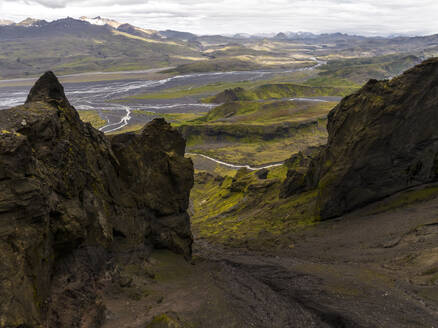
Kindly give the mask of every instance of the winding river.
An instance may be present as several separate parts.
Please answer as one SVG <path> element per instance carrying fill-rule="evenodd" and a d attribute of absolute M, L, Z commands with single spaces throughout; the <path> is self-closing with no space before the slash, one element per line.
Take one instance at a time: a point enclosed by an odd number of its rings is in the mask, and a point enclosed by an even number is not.
<path fill-rule="evenodd" d="M 279 71 L 267 70 L 220 72 L 202 73 L 172 76 L 161 79 L 145 79 L 138 76 L 138 73 L 159 72 L 159 69 L 145 71 L 123 72 L 124 79 L 89 82 L 70 82 L 67 77 L 90 76 L 113 74 L 99 72 L 60 76 L 67 96 L 71 104 L 80 110 L 96 110 L 108 123 L 99 129 L 105 133 L 113 132 L 123 128 L 130 124 L 142 124 L 152 119 L 155 115 L 140 115 L 132 112 L 137 111 L 143 111 L 149 114 L 188 113 L 206 112 L 216 105 L 200 103 L 200 96 L 190 96 L 174 99 L 126 99 L 122 102 L 115 102 L 115 100 L 143 93 L 163 91 L 173 88 L 191 88 L 221 82 L 234 82 L 263 80 L 280 73 L 288 73 L 315 69 L 326 63 L 312 58 L 317 64 L 310 67 Z M 17 79 L 0 81 L 0 110 L 23 104 L 35 79 Z M 261 167 L 252 167 L 245 164 L 241 165 L 231 164 L 204 155 L 196 154 L 217 163 L 232 168 L 246 167 L 251 170 L 266 168 L 282 164 L 274 164 Z M 294 98 L 290 101 L 326 101 L 323 99 Z M 8 83 L 23 83 L 23 85 L 15 86 L 8 86 Z"/>
<path fill-rule="evenodd" d="M 151 92 L 163 91 L 167 89 L 184 87 L 191 88 L 219 82 L 228 82 L 251 81 L 266 79 L 276 74 L 308 70 L 312 70 L 326 63 L 312 58 L 317 64 L 310 67 L 278 71 L 267 70 L 245 71 L 217 72 L 180 75 L 153 80 L 147 80 L 137 77 L 137 74 L 144 72 L 159 72 L 159 69 L 144 71 L 122 72 L 127 79 L 121 80 L 111 80 L 92 82 L 64 82 L 63 78 L 78 76 L 92 76 L 110 74 L 103 72 L 89 73 L 61 76 L 67 97 L 72 104 L 79 110 L 97 110 L 101 116 L 107 120 L 107 124 L 100 129 L 106 133 L 116 131 L 130 124 L 144 123 L 145 117 L 140 118 L 131 112 L 138 110 L 160 114 L 173 113 L 205 112 L 216 105 L 201 103 L 199 97 L 189 96 L 176 99 L 161 100 L 157 99 L 128 100 L 121 103 L 114 100 L 128 97 L 137 94 Z M 33 82 L 34 79 L 15 79 L 17 80 L 0 81 L 0 110 L 24 103 L 30 88 L 30 83 L 25 86 L 3 86 L 7 82 Z"/>
<path fill-rule="evenodd" d="M 219 160 L 203 154 L 197 153 L 186 153 L 186 155 L 191 156 L 199 156 L 209 160 L 216 163 L 227 167 L 232 169 L 236 169 L 245 168 L 250 170 L 253 171 L 270 168 L 279 166 L 283 165 L 283 162 L 253 167 L 247 164 L 240 164 L 242 165 L 236 164 L 226 163 L 226 162 Z"/>

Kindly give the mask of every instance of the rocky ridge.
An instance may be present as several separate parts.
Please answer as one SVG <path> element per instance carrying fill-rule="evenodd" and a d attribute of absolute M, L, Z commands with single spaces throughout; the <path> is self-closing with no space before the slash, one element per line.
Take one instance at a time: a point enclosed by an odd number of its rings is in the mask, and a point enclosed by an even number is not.
<path fill-rule="evenodd" d="M 184 158 L 185 140 L 161 118 L 146 125 L 139 134 L 128 134 L 106 137 L 90 125 L 83 123 L 65 96 L 62 86 L 52 72 L 46 72 L 34 85 L 24 105 L 0 111 L 0 255 L 2 259 L 0 266 L 0 327 L 97 327 L 103 322 L 104 310 L 99 294 L 101 278 L 114 279 L 114 264 L 110 261 L 115 254 L 136 252 L 145 258 L 152 248 L 166 248 L 190 257 L 192 240 L 189 217 L 186 211 L 193 182 L 193 167 L 190 159 Z"/>
<path fill-rule="evenodd" d="M 357 92 L 345 98 L 328 114 L 328 143 L 324 149 L 307 162 L 305 171 L 302 167 L 297 171 L 295 167 L 290 170 L 282 192 L 284 198 L 305 190 L 318 189 L 318 195 L 316 213 L 323 219 L 335 217 L 403 190 L 419 185 L 438 181 L 438 94 L 438 58 L 425 61 L 392 80 L 377 81 L 371 80 Z"/>

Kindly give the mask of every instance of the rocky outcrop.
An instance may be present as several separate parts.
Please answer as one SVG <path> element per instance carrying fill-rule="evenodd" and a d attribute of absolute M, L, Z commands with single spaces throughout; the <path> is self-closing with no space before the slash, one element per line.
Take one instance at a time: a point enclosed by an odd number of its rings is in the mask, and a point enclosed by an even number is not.
<path fill-rule="evenodd" d="M 231 89 L 227 89 L 222 92 L 221 92 L 209 99 L 209 102 L 214 103 L 220 104 L 221 103 L 226 103 L 236 101 L 254 100 L 253 99 L 253 98 L 251 94 L 250 94 L 244 89 L 240 87 L 238 87 Z"/>
<path fill-rule="evenodd" d="M 389 81 L 370 80 L 359 92 L 345 98 L 328 115 L 328 130 L 329 136 L 327 146 L 313 162 L 306 174 L 314 178 L 309 179 L 306 188 L 318 188 L 318 212 L 322 219 L 335 217 L 364 205 L 408 188 L 438 180 L 438 59 L 430 59 L 407 71 L 402 75 Z"/>
<path fill-rule="evenodd" d="M 281 198 L 286 198 L 292 195 L 310 190 L 315 184 L 315 179 L 318 179 L 314 175 L 314 167 L 318 162 L 322 152 L 325 148 L 325 146 L 320 146 L 318 147 L 309 147 L 298 153 L 293 155 L 292 157 L 285 161 L 284 165 L 287 167 L 287 175 L 285 180 L 282 184 L 279 194 Z"/>
<path fill-rule="evenodd" d="M 153 247 L 164 247 L 190 257 L 192 240 L 189 217 L 186 212 L 193 180 L 193 167 L 190 159 L 184 158 L 185 140 L 162 119 L 155 120 L 145 126 L 139 134 L 124 134 L 108 138 L 88 124 L 84 124 L 66 98 L 62 86 L 52 72 L 48 72 L 42 76 L 32 89 L 24 105 L 0 111 L 0 258 L 0 327 L 98 327 L 103 318 L 103 309 L 99 297 L 99 277 L 109 262 L 113 252 L 144 249 L 145 253 Z"/>

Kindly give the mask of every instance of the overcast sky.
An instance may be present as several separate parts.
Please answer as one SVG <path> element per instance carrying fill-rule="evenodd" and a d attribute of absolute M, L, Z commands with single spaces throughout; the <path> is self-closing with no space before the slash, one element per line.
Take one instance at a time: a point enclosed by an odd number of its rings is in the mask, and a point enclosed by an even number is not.
<path fill-rule="evenodd" d="M 0 19 L 10 19 L 16 21 L 29 17 L 51 20 L 68 16 L 77 18 L 81 16 L 93 17 L 99 15 L 146 28 L 159 29 L 172 29 L 202 34 L 255 33 L 289 31 L 307 31 L 316 33 L 329 32 L 340 32 L 367 35 L 383 35 L 398 34 L 421 35 L 438 33 L 438 0 L 219 0 L 213 1 L 191 0 L 127 0 L 123 1 L 109 0 L 0 0 Z"/>

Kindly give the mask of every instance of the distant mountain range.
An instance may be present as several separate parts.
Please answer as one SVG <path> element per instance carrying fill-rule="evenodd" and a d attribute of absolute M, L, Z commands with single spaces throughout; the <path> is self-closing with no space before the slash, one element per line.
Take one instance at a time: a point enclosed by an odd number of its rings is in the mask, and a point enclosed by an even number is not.
<path fill-rule="evenodd" d="M 163 39 L 190 40 L 195 38 L 198 36 L 192 33 L 169 30 L 161 31 L 150 29 L 141 28 L 127 23 L 122 23 L 112 19 L 104 18 L 99 16 L 92 18 L 82 16 L 78 19 L 68 17 L 64 19 L 55 20 L 51 22 L 47 22 L 46 20 L 35 19 L 29 17 L 21 21 L 16 23 L 10 20 L 0 20 L 0 27 L 8 27 L 8 30 L 4 30 L 1 32 L 9 31 L 10 34 L 16 27 L 37 28 L 48 26 L 58 26 L 60 22 L 69 22 L 78 26 L 78 24 L 72 22 L 80 22 L 78 21 L 86 22 L 92 25 L 99 26 L 105 26 L 124 32 L 142 37 L 152 37 L 156 39 Z M 18 34 L 22 34 L 22 32 L 18 32 Z M 4 38 L 4 36 L 0 36 L 0 38 Z M 15 31 L 19 31 L 16 28 Z"/>
<path fill-rule="evenodd" d="M 265 34 L 253 35 L 242 33 L 231 35 L 198 35 L 191 33 L 172 30 L 159 31 L 140 27 L 99 16 L 92 18 L 83 16 L 79 19 L 67 18 L 51 21 L 29 18 L 17 23 L 4 20 L 0 20 L 0 79 L 27 76 L 36 76 L 47 70 L 55 70 L 58 75 L 94 71 L 139 70 L 143 69 L 184 65 L 178 72 L 202 72 L 223 70 L 274 69 L 287 69 L 312 65 L 315 57 L 324 60 L 381 56 L 398 54 L 411 55 L 426 58 L 438 54 L 438 35 L 419 37 L 393 37 L 389 38 L 356 36 L 341 33 L 315 34 L 304 32 L 282 32 L 275 34 Z"/>
<path fill-rule="evenodd" d="M 265 39 L 263 38 L 282 40 L 300 40 L 317 39 L 322 37 L 327 38 L 334 38 L 338 37 L 347 38 L 376 38 L 380 39 L 391 38 L 407 37 L 406 35 L 394 34 L 384 37 L 368 37 L 357 35 L 353 35 L 342 33 L 328 33 L 316 34 L 309 32 L 300 31 L 296 32 L 288 31 L 275 33 L 258 33 L 254 34 L 244 33 L 239 33 L 232 35 L 227 34 L 215 35 L 203 35 L 204 37 L 208 36 L 215 37 L 222 36 L 222 37 L 238 39 Z M 115 20 L 99 16 L 91 18 L 82 15 L 78 20 L 87 22 L 93 25 L 103 26 L 107 25 L 117 30 L 120 26 L 124 26 L 125 31 L 128 27 L 132 30 L 140 31 L 149 35 L 155 35 L 164 38 L 187 40 L 191 40 L 200 36 L 192 33 L 172 30 L 159 31 L 157 30 L 140 28 L 126 23 L 122 23 Z M 34 27 L 49 24 L 48 21 L 31 18 L 30 17 L 17 23 L 10 20 L 4 20 L 0 19 L 0 26 L 13 26 Z"/>
<path fill-rule="evenodd" d="M 9 25 L 14 24 L 14 22 L 9 20 L 0 19 L 0 26 Z"/>
<path fill-rule="evenodd" d="M 118 27 L 123 24 L 119 22 L 111 19 L 103 18 L 99 16 L 93 18 L 89 18 L 85 16 L 83 16 L 78 19 L 89 22 L 90 24 L 97 25 L 108 25 L 114 28 L 118 28 Z"/>
<path fill-rule="evenodd" d="M 46 70 L 54 70 L 59 74 L 66 74 L 93 71 L 102 71 L 137 70 L 153 68 L 175 66 L 203 58 L 198 45 L 183 41 L 183 37 L 168 38 L 172 34 L 168 31 L 161 33 L 159 31 L 144 29 L 128 24 L 124 24 L 111 20 L 98 17 L 89 19 L 82 16 L 82 19 L 65 18 L 50 22 L 29 18 L 17 23 L 4 22 L 0 27 L 0 40 L 2 44 L 0 48 L 0 79 L 14 77 L 39 75 Z"/>

